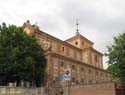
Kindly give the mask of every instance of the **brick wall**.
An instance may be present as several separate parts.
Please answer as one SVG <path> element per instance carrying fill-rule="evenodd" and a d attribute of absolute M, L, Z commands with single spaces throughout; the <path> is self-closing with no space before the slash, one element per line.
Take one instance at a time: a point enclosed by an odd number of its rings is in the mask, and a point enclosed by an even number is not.
<path fill-rule="evenodd" d="M 74 86 L 70 87 L 70 95 L 115 95 L 115 84 L 113 83 L 104 83 L 102 84 L 98 84 L 88 85 Z M 68 95 L 66 93 L 66 89 L 65 88 L 64 95 Z"/>

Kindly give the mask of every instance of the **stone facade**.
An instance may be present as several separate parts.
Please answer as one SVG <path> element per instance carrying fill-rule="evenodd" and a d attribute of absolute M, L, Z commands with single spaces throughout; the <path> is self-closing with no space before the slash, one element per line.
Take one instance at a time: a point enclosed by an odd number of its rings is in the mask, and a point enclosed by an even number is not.
<path fill-rule="evenodd" d="M 71 79 L 70 83 L 75 85 L 76 80 L 79 84 L 91 84 L 98 83 L 111 82 L 112 80 L 112 74 L 109 72 L 103 69 L 103 65 L 102 60 L 103 54 L 93 48 L 94 43 L 89 40 L 80 34 L 68 39 L 64 41 L 61 40 L 40 30 L 39 30 L 38 26 L 32 25 L 31 25 L 29 21 L 25 23 L 24 23 L 23 27 L 25 31 L 29 34 L 35 34 L 36 37 L 39 43 L 46 52 L 45 54 L 46 56 L 47 61 L 46 72 L 46 81 L 51 81 L 59 80 L 60 76 L 65 73 L 64 72 L 64 71 L 67 67 L 70 68 L 71 68 Z"/>

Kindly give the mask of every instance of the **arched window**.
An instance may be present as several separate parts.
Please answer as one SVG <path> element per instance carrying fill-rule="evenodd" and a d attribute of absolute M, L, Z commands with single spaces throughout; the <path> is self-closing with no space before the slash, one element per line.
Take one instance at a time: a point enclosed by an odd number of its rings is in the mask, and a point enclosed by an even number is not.
<path fill-rule="evenodd" d="M 63 47 L 61 47 L 62 52 L 66 51 L 65 50 L 65 48 Z"/>
<path fill-rule="evenodd" d="M 75 45 L 78 45 L 78 42 L 76 40 Z"/>
<path fill-rule="evenodd" d="M 82 45 L 84 45 L 84 42 L 82 40 Z"/>

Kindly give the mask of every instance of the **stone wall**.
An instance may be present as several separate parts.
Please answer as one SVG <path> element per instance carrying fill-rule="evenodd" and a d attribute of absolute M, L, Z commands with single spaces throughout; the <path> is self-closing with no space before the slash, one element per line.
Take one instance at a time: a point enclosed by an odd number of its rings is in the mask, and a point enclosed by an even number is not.
<path fill-rule="evenodd" d="M 45 88 L 26 88 L 12 87 L 0 87 L 0 95 L 45 95 L 43 89 Z"/>

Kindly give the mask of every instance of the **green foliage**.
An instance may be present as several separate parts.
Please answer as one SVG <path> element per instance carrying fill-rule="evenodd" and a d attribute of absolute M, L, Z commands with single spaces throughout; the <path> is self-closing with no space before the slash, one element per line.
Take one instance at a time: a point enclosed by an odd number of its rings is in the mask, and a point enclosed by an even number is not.
<path fill-rule="evenodd" d="M 113 74 L 113 79 L 117 79 L 121 76 L 119 76 L 119 72 L 118 65 L 116 64 L 110 64 L 107 69 L 107 70 L 112 72 Z"/>
<path fill-rule="evenodd" d="M 109 65 L 108 70 L 114 72 L 114 76 L 115 78 L 119 78 L 121 81 L 125 82 L 125 33 L 120 34 L 118 37 L 114 37 L 114 41 L 113 45 L 109 46 L 108 47 L 108 52 L 107 56 L 109 57 L 109 62 L 108 60 Z"/>
<path fill-rule="evenodd" d="M 46 61 L 44 56 L 44 52 L 40 45 L 38 43 L 34 35 L 27 35 L 23 30 L 21 27 L 17 27 L 13 25 L 9 25 L 8 28 L 5 23 L 2 25 L 0 25 L 0 81 L 5 82 L 11 82 L 18 81 L 16 82 L 24 81 L 33 82 L 37 85 L 35 86 L 40 86 L 41 83 L 44 77 L 44 72 L 45 66 Z"/>

